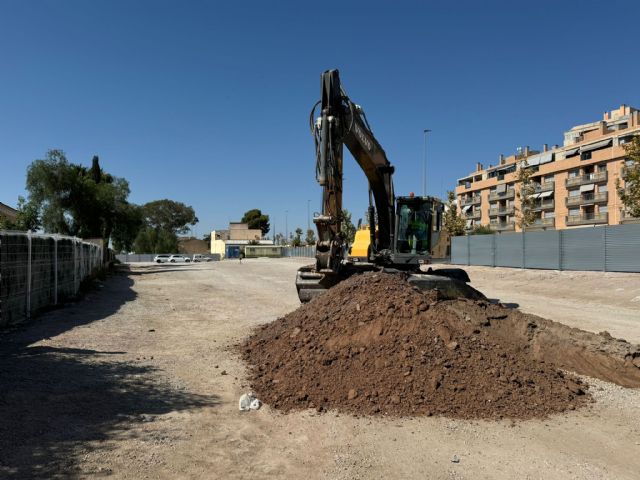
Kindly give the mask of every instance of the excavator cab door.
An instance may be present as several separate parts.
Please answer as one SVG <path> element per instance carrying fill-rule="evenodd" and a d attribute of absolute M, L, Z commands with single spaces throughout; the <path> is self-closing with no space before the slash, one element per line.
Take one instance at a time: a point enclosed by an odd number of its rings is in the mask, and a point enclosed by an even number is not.
<path fill-rule="evenodd" d="M 410 269 L 429 262 L 431 251 L 431 243 L 434 215 L 434 201 L 428 197 L 398 197 L 396 201 L 396 226 L 394 239 L 393 262 L 396 267 Z"/>

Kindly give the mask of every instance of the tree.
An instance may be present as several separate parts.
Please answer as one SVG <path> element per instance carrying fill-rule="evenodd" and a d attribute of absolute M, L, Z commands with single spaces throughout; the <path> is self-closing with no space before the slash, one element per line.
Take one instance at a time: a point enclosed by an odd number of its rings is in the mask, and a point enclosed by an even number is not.
<path fill-rule="evenodd" d="M 518 185 L 517 195 L 520 203 L 518 211 L 518 224 L 522 230 L 526 230 L 526 228 L 534 223 L 536 216 L 534 210 L 535 204 L 535 200 L 533 196 L 535 192 L 535 186 L 532 180 L 533 170 L 529 166 L 527 159 L 525 157 L 520 164 L 516 173 L 516 181 Z"/>
<path fill-rule="evenodd" d="M 139 231 L 134 243 L 134 250 L 138 253 L 169 253 L 178 251 L 178 239 L 176 234 L 170 231 L 162 229 L 158 229 L 150 227 L 145 227 Z"/>
<path fill-rule="evenodd" d="M 355 238 L 356 228 L 351 219 L 351 213 L 347 210 L 343 208 L 342 212 L 341 233 L 344 239 L 348 244 L 352 244 Z"/>
<path fill-rule="evenodd" d="M 640 217 L 640 136 L 637 135 L 633 137 L 632 141 L 624 145 L 624 147 L 628 157 L 626 165 L 624 166 L 621 178 L 624 182 L 624 187 L 622 187 L 620 180 L 616 179 L 616 189 L 621 200 L 624 205 L 627 212 L 633 217 Z"/>
<path fill-rule="evenodd" d="M 469 235 L 481 235 L 492 234 L 494 233 L 490 226 L 486 225 L 476 225 L 469 233 Z"/>
<path fill-rule="evenodd" d="M 316 243 L 315 233 L 312 229 L 308 229 L 306 233 L 306 236 L 305 241 L 307 245 L 312 245 Z"/>
<path fill-rule="evenodd" d="M 269 232 L 270 228 L 269 220 L 269 216 L 262 214 L 261 209 L 253 209 L 245 212 L 240 222 L 248 224 L 249 229 L 260 229 L 263 237 Z"/>
<path fill-rule="evenodd" d="M 295 231 L 295 235 L 293 238 L 292 242 L 292 246 L 297 247 L 301 246 L 302 242 L 301 237 L 303 233 L 302 229 L 298 227 Z"/>
<path fill-rule="evenodd" d="M 81 165 L 70 163 L 62 150 L 51 150 L 46 153 L 45 158 L 36 160 L 28 167 L 26 188 L 29 193 L 29 198 L 24 207 L 25 218 L 30 218 L 34 224 L 34 215 L 39 217 L 39 222 L 45 232 L 71 235 L 87 238 L 102 238 L 108 244 L 115 226 L 122 225 L 131 219 L 130 205 L 127 200 L 130 191 L 128 183 L 125 179 L 113 176 L 101 169 L 98 156 L 93 156 L 92 167 L 88 169 Z"/>
<path fill-rule="evenodd" d="M 274 243 L 277 245 L 284 245 L 284 235 L 281 233 L 277 233 L 274 238 Z"/>
<path fill-rule="evenodd" d="M 443 219 L 443 225 L 445 229 L 451 237 L 456 236 L 464 235 L 465 231 L 466 222 L 464 218 L 458 214 L 454 191 L 448 191 L 447 193 L 448 201 Z"/>
<path fill-rule="evenodd" d="M 149 202 L 142 206 L 142 209 L 145 222 L 148 226 L 157 230 L 162 230 L 173 233 L 174 235 L 188 233 L 189 227 L 195 225 L 198 221 L 193 208 L 182 203 L 166 199 Z"/>
<path fill-rule="evenodd" d="M 142 208 L 134 204 L 128 204 L 122 208 L 121 214 L 116 219 L 113 227 L 112 236 L 112 243 L 113 249 L 117 252 L 129 252 L 133 250 L 136 239 L 141 229 L 145 226 L 143 216 Z"/>

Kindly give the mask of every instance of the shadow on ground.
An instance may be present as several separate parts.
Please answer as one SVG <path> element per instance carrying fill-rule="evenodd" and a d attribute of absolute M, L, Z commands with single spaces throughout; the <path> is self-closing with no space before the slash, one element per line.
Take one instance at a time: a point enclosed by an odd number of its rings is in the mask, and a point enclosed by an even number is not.
<path fill-rule="evenodd" d="M 217 397 L 197 395 L 180 390 L 162 380 L 162 375 L 152 366 L 124 360 L 120 351 L 48 346 L 28 346 L 39 340 L 55 336 L 67 330 L 105 319 L 127 302 L 136 299 L 129 276 L 116 275 L 109 278 L 100 292 L 94 292 L 77 304 L 46 314 L 33 324 L 0 337 L 0 477 L 10 479 L 25 478 L 73 478 L 91 476 L 97 472 L 80 471 L 77 460 L 100 443 L 127 431 L 137 422 L 149 421 L 165 413 L 214 405 L 218 403 Z"/>

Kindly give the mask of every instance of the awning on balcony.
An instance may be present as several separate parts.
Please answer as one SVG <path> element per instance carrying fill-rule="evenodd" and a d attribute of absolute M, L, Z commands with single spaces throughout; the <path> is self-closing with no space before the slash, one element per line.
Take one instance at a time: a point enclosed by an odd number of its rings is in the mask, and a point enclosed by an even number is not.
<path fill-rule="evenodd" d="M 471 207 L 471 205 L 469 205 L 462 208 L 462 213 L 466 213 Z"/>
<path fill-rule="evenodd" d="M 591 151 L 607 147 L 611 145 L 612 141 L 612 139 L 608 139 L 598 142 L 580 147 L 580 152 L 582 153 Z"/>
<path fill-rule="evenodd" d="M 575 155 L 579 152 L 580 148 L 578 147 L 570 149 L 569 149 L 564 152 L 565 158 L 567 158 Z"/>
<path fill-rule="evenodd" d="M 553 159 L 553 153 L 551 152 L 547 152 L 540 154 L 540 164 L 545 164 L 551 162 Z"/>
<path fill-rule="evenodd" d="M 496 189 L 496 193 L 502 193 L 506 192 L 506 184 L 500 184 L 502 185 L 497 185 Z"/>
<path fill-rule="evenodd" d="M 552 191 L 547 191 L 539 194 L 539 198 L 545 198 L 549 197 L 555 193 Z"/>
<path fill-rule="evenodd" d="M 531 166 L 535 166 L 540 164 L 540 155 L 533 155 L 535 156 L 528 157 L 526 160 L 528 165 Z M 524 162 L 521 163 L 524 164 Z"/>
<path fill-rule="evenodd" d="M 594 184 L 589 184 L 585 185 L 582 185 L 580 188 L 580 192 L 586 192 L 593 191 L 594 189 Z"/>
<path fill-rule="evenodd" d="M 539 193 L 535 193 L 530 196 L 531 199 L 537 199 L 542 195 Z"/>

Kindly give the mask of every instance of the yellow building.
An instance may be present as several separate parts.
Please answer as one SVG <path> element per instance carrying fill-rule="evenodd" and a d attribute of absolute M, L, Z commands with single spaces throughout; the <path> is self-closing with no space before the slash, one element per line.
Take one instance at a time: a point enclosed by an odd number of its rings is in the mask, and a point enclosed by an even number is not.
<path fill-rule="evenodd" d="M 520 207 L 517 193 L 516 170 L 525 158 L 534 172 L 532 179 L 536 188 L 535 199 L 536 221 L 526 229 L 560 229 L 584 226 L 606 224 L 612 225 L 637 220 L 629 217 L 616 192 L 616 180 L 620 178 L 626 155 L 623 145 L 640 133 L 640 111 L 623 104 L 619 109 L 605 113 L 601 121 L 576 126 L 564 133 L 564 144 L 550 149 L 545 144 L 540 152 L 525 147 L 519 150 L 517 154 L 507 157 L 500 155 L 498 165 L 485 168 L 477 163 L 476 171 L 459 180 L 455 191 L 460 211 L 467 220 L 467 229 L 479 225 L 488 225 L 494 231 L 520 231 L 517 221 L 517 213 Z"/>

